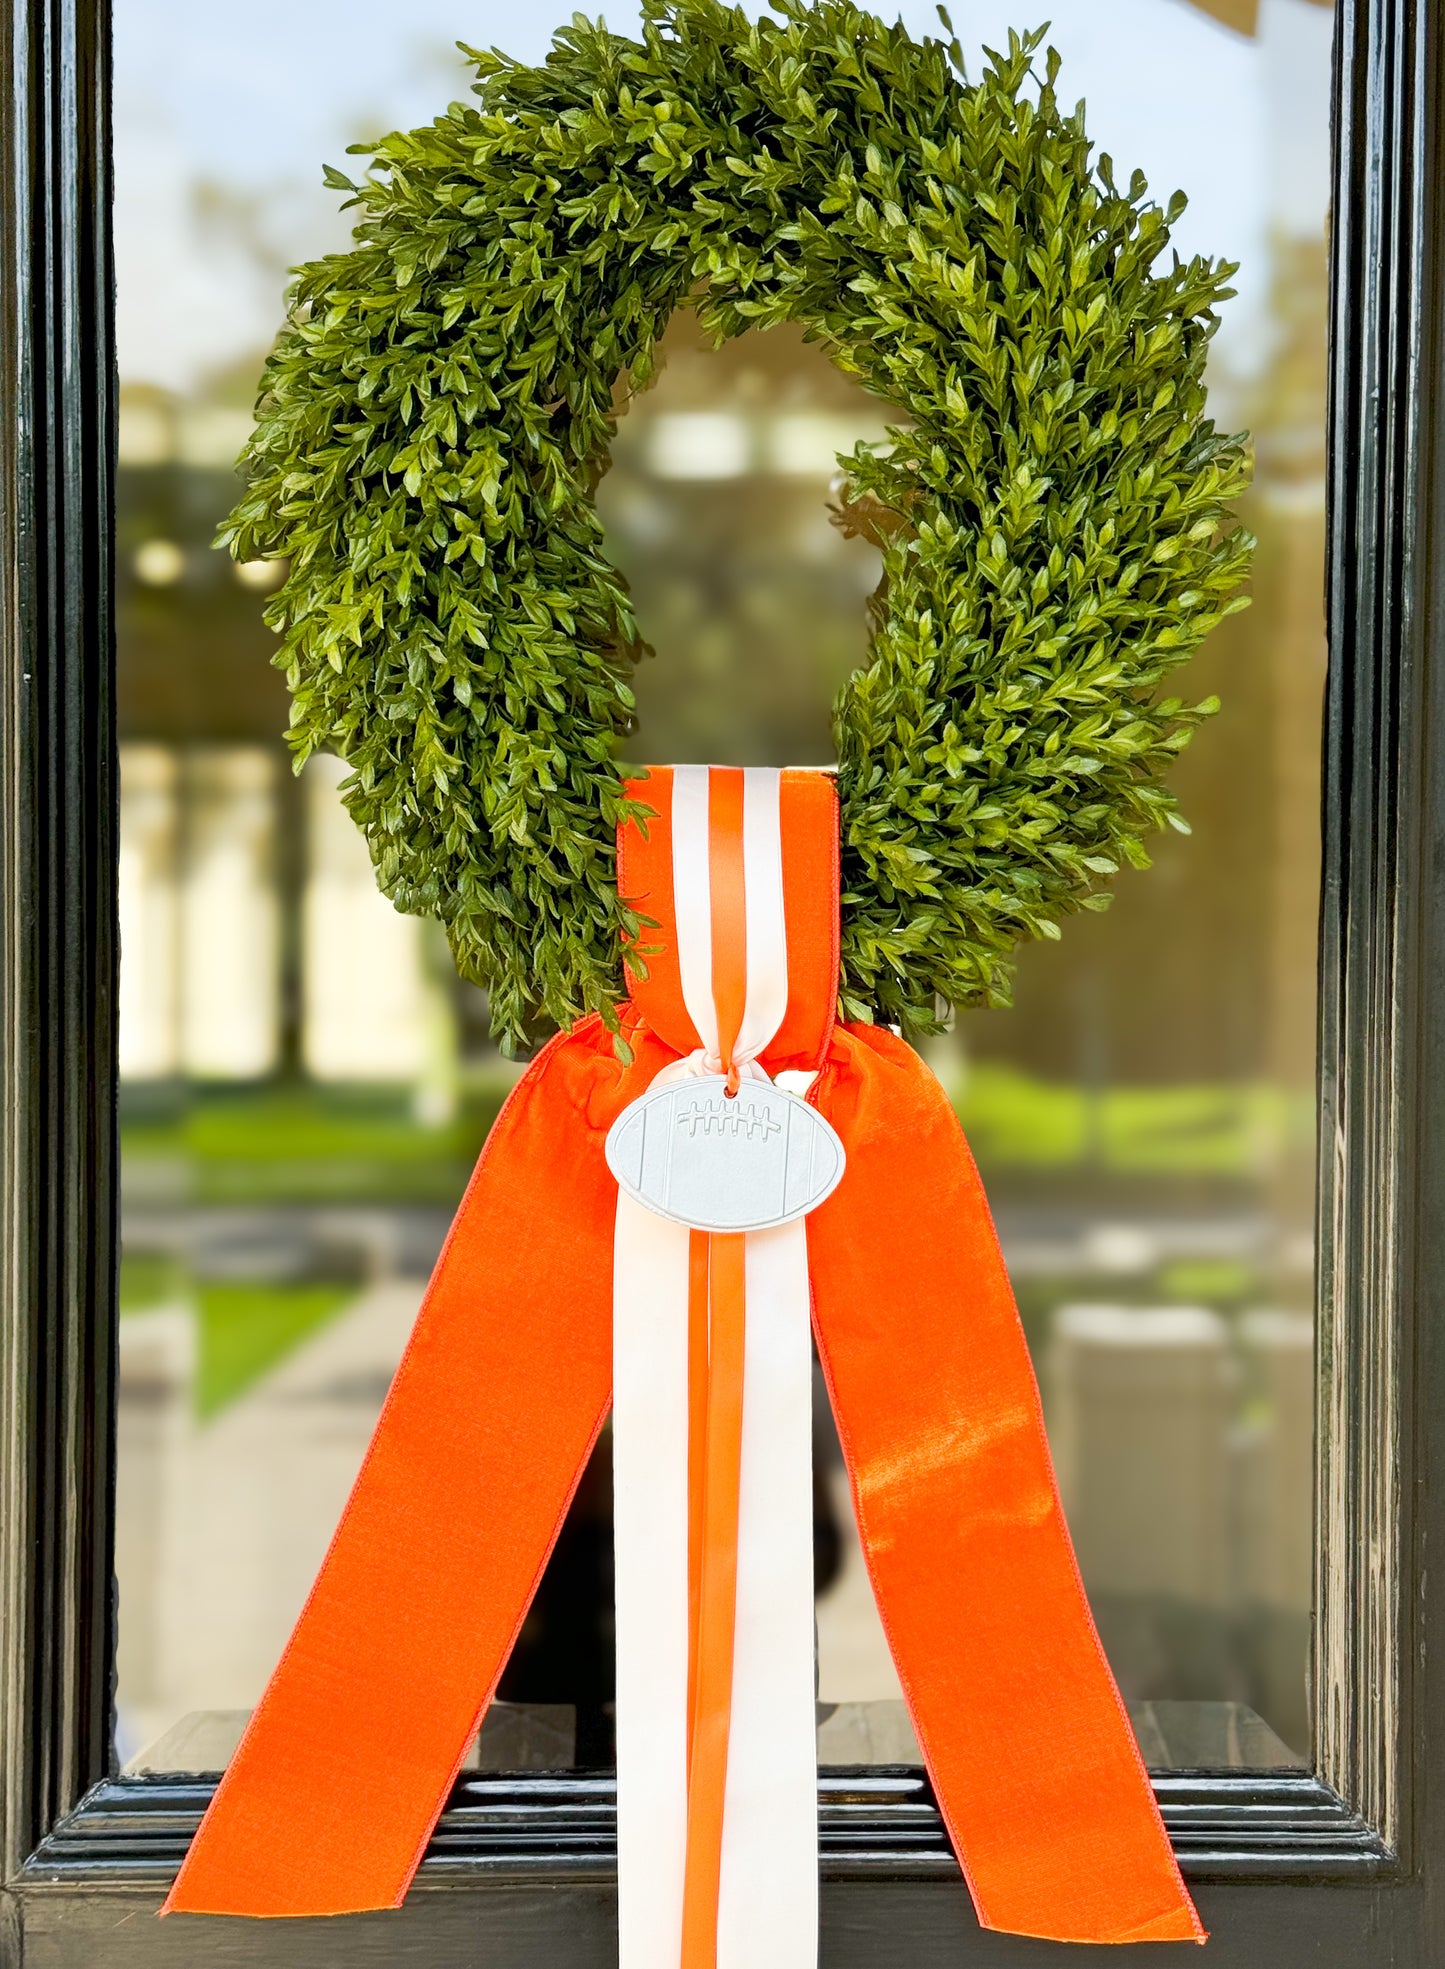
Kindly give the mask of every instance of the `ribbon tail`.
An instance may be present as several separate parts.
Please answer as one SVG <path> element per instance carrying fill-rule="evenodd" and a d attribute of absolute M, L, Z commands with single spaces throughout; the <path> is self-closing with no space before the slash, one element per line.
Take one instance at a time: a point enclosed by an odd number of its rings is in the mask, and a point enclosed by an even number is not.
<path fill-rule="evenodd" d="M 652 1214 L 623 1195 L 618 1199 L 615 1256 L 614 1503 L 616 1538 L 619 1962 L 632 1969 L 807 1969 L 817 1951 L 817 1823 L 812 1600 L 811 1360 L 806 1241 L 801 1223 L 723 1241 L 728 1276 L 719 1281 L 716 1242 Z M 722 1605 L 708 1584 L 731 1574 Z"/>
<path fill-rule="evenodd" d="M 393 1907 L 401 1902 L 486 1708 L 608 1408 L 611 1390 L 611 1245 L 617 1192 L 601 1150 L 606 1127 L 670 1055 L 644 1032 L 633 1067 L 621 1069 L 595 1017 L 546 1047 L 521 1078 L 492 1131 L 449 1235 L 342 1520 L 292 1637 L 211 1804 L 163 1910 L 270 1916 L 321 1915 Z"/>
<path fill-rule="evenodd" d="M 1202 1941 L 1205 1935 L 1178 1871 L 1132 1731 L 1093 1625 L 1058 1496 L 1032 1367 L 984 1194 L 955 1115 L 938 1083 L 908 1046 L 880 1028 L 839 1028 L 812 1098 L 845 1140 L 849 1167 L 839 1190 L 807 1220 L 817 1339 L 852 1480 L 859 1528 L 878 1604 L 938 1801 L 982 1926 L 1064 1942 Z"/>
<path fill-rule="evenodd" d="M 795 1222 L 746 1235 L 747 1334 L 738 1551 L 735 1664 L 718 1923 L 718 1969 L 810 1969 L 818 1952 L 817 1780 L 813 1589 L 812 1358 L 806 1236 L 803 1223 Z"/>

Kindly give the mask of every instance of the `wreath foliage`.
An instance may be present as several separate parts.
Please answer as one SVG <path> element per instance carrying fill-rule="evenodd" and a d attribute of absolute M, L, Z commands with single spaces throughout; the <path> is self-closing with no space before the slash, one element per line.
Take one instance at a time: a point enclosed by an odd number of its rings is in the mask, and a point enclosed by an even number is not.
<path fill-rule="evenodd" d="M 1056 96 L 1058 61 L 1039 33 L 1016 36 L 969 82 L 956 41 L 917 40 L 845 0 L 774 0 L 779 19 L 755 23 L 718 0 L 649 0 L 640 43 L 575 18 L 539 68 L 474 50 L 476 101 L 377 144 L 361 184 L 327 171 L 361 210 L 353 248 L 301 268 L 263 385 L 243 496 L 222 535 L 240 558 L 286 557 L 290 571 L 268 609 L 293 697 L 294 750 L 335 749 L 353 768 L 344 794 L 396 906 L 442 917 L 461 972 L 485 987 L 504 1043 L 619 998 L 621 948 L 641 927 L 615 895 L 614 829 L 624 803 L 618 753 L 634 719 L 629 674 L 642 649 L 623 580 L 606 559 L 594 498 L 625 392 L 646 384 L 668 316 L 687 303 L 717 339 L 791 320 L 901 418 L 888 440 L 843 458 L 845 506 L 884 549 L 870 652 L 834 711 L 843 838 L 843 1011 L 926 1033 L 942 1005 L 1007 1001 L 1010 952 L 1075 908 L 1105 906 L 1099 884 L 1123 862 L 1144 865 L 1148 831 L 1177 817 L 1162 776 L 1212 706 L 1159 695 L 1160 683 L 1233 608 L 1251 544 L 1226 511 L 1248 476 L 1244 440 L 1218 434 L 1205 414 L 1202 366 L 1233 266 L 1164 253 L 1183 197 L 1159 210 L 1137 172 L 1125 189 Z"/>

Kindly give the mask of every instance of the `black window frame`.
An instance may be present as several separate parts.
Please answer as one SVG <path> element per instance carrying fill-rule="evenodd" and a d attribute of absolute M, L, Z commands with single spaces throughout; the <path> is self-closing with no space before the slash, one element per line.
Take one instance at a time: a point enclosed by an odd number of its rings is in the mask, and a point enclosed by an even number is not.
<path fill-rule="evenodd" d="M 510 1963 L 615 1962 L 613 1786 L 597 1775 L 471 1778 L 458 1785 L 405 1909 L 348 1924 L 150 1921 L 210 1790 L 193 1777 L 117 1778 L 113 1758 L 116 1183 L 116 764 L 111 586 L 115 395 L 110 240 L 109 10 L 106 0 L 3 0 L 0 189 L 0 1051 L 0 1963 L 117 1964 L 200 1961 Z M 1408 1964 L 1445 1958 L 1445 1804 L 1430 1765 L 1445 1753 L 1445 1663 L 1427 1645 L 1445 1610 L 1445 1568 L 1426 1559 L 1445 1542 L 1445 421 L 1445 22 L 1427 0 L 1343 0 L 1336 13 L 1324 839 L 1321 945 L 1317 1529 L 1313 1772 L 1156 1774 L 1156 1793 L 1222 1963 Z M 979 1932 L 921 1773 L 877 1771 L 822 1776 L 823 1963 L 1044 1964 L 1058 1948 Z"/>

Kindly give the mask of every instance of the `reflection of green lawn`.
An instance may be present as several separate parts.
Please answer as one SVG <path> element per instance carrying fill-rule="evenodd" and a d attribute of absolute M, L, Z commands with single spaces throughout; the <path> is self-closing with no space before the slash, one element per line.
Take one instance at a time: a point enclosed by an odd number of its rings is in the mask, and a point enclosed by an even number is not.
<path fill-rule="evenodd" d="M 475 1157 L 512 1081 L 504 1071 L 474 1091 L 455 1119 L 436 1127 L 415 1119 L 405 1095 L 302 1086 L 253 1090 L 190 1090 L 182 1113 L 125 1119 L 121 1136 L 127 1164 L 140 1177 L 147 1166 L 171 1169 L 186 1198 L 198 1202 L 370 1202 L 451 1204 L 458 1200 Z M 1260 1084 L 1121 1086 L 1094 1094 L 1077 1084 L 1043 1081 L 996 1061 L 982 1061 L 966 1073 L 958 1109 L 985 1171 L 1081 1172 L 1105 1170 L 1136 1176 L 1248 1177 L 1266 1168 L 1291 1144 L 1307 1149 L 1314 1110 L 1311 1097 Z"/>
<path fill-rule="evenodd" d="M 191 1310 L 197 1322 L 196 1412 L 203 1421 L 219 1413 L 356 1297 L 356 1286 L 331 1281 L 281 1282 L 206 1282 L 187 1288 L 177 1267 L 168 1260 L 145 1256 L 125 1257 L 120 1268 L 120 1301 L 122 1316 L 162 1304 L 181 1305 Z"/>
<path fill-rule="evenodd" d="M 137 1311 L 185 1299 L 187 1294 L 183 1271 L 174 1258 L 148 1253 L 133 1254 L 128 1252 L 122 1256 L 119 1269 L 118 1293 L 120 1312 Z"/>
<path fill-rule="evenodd" d="M 331 1319 L 355 1296 L 355 1287 L 328 1282 L 274 1283 L 206 1282 L 197 1293 L 199 1321 L 196 1408 L 202 1420 L 214 1416 Z"/>
<path fill-rule="evenodd" d="M 1313 1099 L 1269 1086 L 1244 1084 L 1109 1088 L 1097 1094 L 1073 1084 L 1042 1082 L 996 1062 L 983 1062 L 966 1074 L 959 1112 L 977 1156 L 987 1172 L 1011 1168 L 1067 1172 L 1091 1167 L 1138 1175 L 1247 1176 L 1269 1166 L 1289 1143 L 1307 1135 L 1313 1117 Z"/>
<path fill-rule="evenodd" d="M 500 1074 L 462 1105 L 455 1119 L 436 1126 L 417 1121 L 405 1094 L 367 1093 L 302 1085 L 251 1090 L 190 1089 L 179 1114 L 125 1117 L 122 1128 L 122 1150 L 127 1164 L 140 1175 L 147 1164 L 179 1170 L 188 1199 L 204 1202 L 448 1202 L 459 1198 L 472 1164 L 512 1081 Z"/>
<path fill-rule="evenodd" d="M 252 1204 L 349 1201 L 453 1205 L 511 1081 L 499 1074 L 495 1084 L 478 1089 L 454 1121 L 431 1127 L 414 1118 L 404 1096 L 302 1086 L 253 1090 L 191 1090 L 180 1115 L 126 1117 L 122 1140 L 127 1169 L 141 1173 L 147 1163 L 180 1171 L 184 1201 Z M 958 1109 L 980 1163 L 990 1180 L 1016 1170 L 1068 1180 L 1102 1170 L 1139 1176 L 1246 1178 L 1266 1168 L 1289 1145 L 1307 1146 L 1314 1116 L 1311 1098 L 1257 1085 L 1118 1087 L 1093 1095 L 1077 1085 L 1040 1081 L 998 1062 L 984 1061 L 967 1072 Z M 190 1305 L 198 1321 L 197 1412 L 213 1417 L 340 1311 L 355 1295 L 356 1285 L 335 1280 L 188 1283 L 174 1260 L 141 1252 L 127 1255 L 121 1267 L 120 1295 L 123 1312 L 163 1303 Z M 1233 1263 L 1178 1265 L 1166 1281 L 1170 1295 L 1230 1302 L 1252 1287 L 1249 1269 Z"/>

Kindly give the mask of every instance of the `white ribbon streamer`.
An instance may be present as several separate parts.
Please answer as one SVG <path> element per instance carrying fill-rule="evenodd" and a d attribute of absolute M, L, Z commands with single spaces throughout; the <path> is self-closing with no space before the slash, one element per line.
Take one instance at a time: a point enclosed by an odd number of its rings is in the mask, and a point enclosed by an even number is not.
<path fill-rule="evenodd" d="M 813 1604 L 810 1303 L 805 1227 L 799 1221 L 746 1236 L 746 1319 L 734 1669 L 718 1924 L 718 1969 L 810 1969 L 817 1949 L 817 1819 Z M 688 1231 L 619 1195 L 614 1248 L 614 1452 L 620 1969 L 679 1969 L 687 1823 L 688 1521 Z M 748 995 L 738 1059 L 747 1078 L 767 1079 L 755 1060 L 782 1024 L 788 993 L 780 821 L 780 774 L 749 768 L 743 785 Z M 712 1004 L 707 768 L 677 768 L 673 780 L 674 899 L 684 997 L 703 1044 L 696 1055 L 669 1065 L 654 1083 L 717 1070 L 717 1020 Z"/>
<path fill-rule="evenodd" d="M 688 1231 L 619 1193 L 614 1250 L 614 1392 L 613 1421 L 618 1817 L 619 1960 L 622 1969 L 678 1969 L 681 1936 L 687 1816 L 688 1524 Z"/>
<path fill-rule="evenodd" d="M 805 1969 L 816 1960 L 818 1860 L 814 1638 L 810 1303 L 805 1224 L 800 1220 L 746 1236 L 747 1319 L 733 1706 L 724 1822 L 718 1941 L 718 1969 Z"/>

